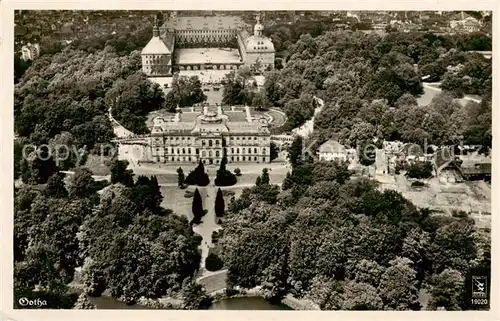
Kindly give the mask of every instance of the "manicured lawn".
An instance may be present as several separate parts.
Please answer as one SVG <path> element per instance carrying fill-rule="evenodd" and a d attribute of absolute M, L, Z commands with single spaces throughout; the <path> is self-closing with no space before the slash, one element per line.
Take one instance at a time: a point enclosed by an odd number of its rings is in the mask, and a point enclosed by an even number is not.
<path fill-rule="evenodd" d="M 109 164 L 110 166 L 111 159 L 110 157 L 95 155 L 88 155 L 88 158 L 84 166 L 88 168 L 92 173 L 93 175 L 104 176 L 109 175 L 111 174 Z"/>

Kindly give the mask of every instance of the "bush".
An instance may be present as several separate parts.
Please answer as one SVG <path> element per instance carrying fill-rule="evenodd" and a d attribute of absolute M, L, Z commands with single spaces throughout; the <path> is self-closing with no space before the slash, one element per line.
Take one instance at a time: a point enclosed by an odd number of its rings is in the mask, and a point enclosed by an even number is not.
<path fill-rule="evenodd" d="M 416 182 L 412 182 L 411 186 L 414 187 L 424 187 L 426 184 L 420 181 L 414 181 Z"/>
<path fill-rule="evenodd" d="M 433 167 L 433 165 L 429 162 L 417 162 L 415 163 L 410 165 L 405 175 L 410 178 L 422 179 L 423 178 L 428 178 L 432 177 Z"/>
<path fill-rule="evenodd" d="M 458 210 L 453 210 L 452 212 L 452 216 L 458 218 L 464 218 L 468 217 L 468 213 L 464 211 Z"/>
<path fill-rule="evenodd" d="M 190 185 L 207 186 L 210 182 L 208 175 L 205 171 L 203 163 L 200 161 L 197 167 L 192 171 L 188 174 L 184 181 L 184 183 Z"/>
<path fill-rule="evenodd" d="M 235 192 L 230 190 L 223 190 L 222 193 L 224 197 L 229 196 L 234 196 L 235 194 Z"/>
<path fill-rule="evenodd" d="M 194 192 L 187 190 L 186 190 L 184 194 L 185 199 L 186 198 L 190 198 L 194 196 Z"/>
<path fill-rule="evenodd" d="M 217 176 L 214 182 L 216 186 L 231 186 L 236 184 L 237 183 L 237 179 L 235 175 L 228 171 L 227 170 L 223 172 L 219 170 L 217 173 Z"/>
<path fill-rule="evenodd" d="M 211 236 L 212 242 L 212 243 L 216 244 L 214 243 L 217 243 L 219 235 L 220 234 L 216 231 L 213 231 Z"/>
<path fill-rule="evenodd" d="M 234 171 L 235 175 L 237 176 L 241 176 L 241 170 L 239 168 L 235 168 Z"/>
<path fill-rule="evenodd" d="M 220 270 L 223 266 L 223 262 L 222 261 L 216 254 L 210 253 L 207 257 L 205 261 L 205 268 L 209 271 L 216 271 Z"/>
<path fill-rule="evenodd" d="M 215 185 L 218 186 L 231 186 L 236 184 L 237 183 L 237 179 L 235 175 L 226 169 L 227 160 L 225 156 L 221 162 L 219 170 L 217 172 L 215 181 Z"/>

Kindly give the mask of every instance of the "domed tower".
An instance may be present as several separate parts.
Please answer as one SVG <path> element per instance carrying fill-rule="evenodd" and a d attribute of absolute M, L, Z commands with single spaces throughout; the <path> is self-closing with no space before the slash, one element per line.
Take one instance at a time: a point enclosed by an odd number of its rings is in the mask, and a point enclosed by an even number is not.
<path fill-rule="evenodd" d="M 260 16 L 259 14 L 256 18 L 257 22 L 255 26 L 254 27 L 254 36 L 261 37 L 262 37 L 264 28 L 262 24 L 260 22 Z"/>
<path fill-rule="evenodd" d="M 270 38 L 263 35 L 264 26 L 260 23 L 260 14 L 256 18 L 257 21 L 254 27 L 254 35 L 247 38 L 243 41 L 244 45 L 244 57 L 245 65 L 255 68 L 255 71 L 260 72 L 267 70 L 274 69 L 275 50 L 274 46 Z"/>

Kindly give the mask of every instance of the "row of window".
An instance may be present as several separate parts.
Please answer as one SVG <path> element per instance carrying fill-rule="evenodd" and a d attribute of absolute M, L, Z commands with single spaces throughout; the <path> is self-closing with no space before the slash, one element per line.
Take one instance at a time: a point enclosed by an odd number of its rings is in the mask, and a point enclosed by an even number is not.
<path fill-rule="evenodd" d="M 167 59 L 162 58 L 164 57 L 157 56 L 157 57 L 150 59 L 146 59 L 145 62 L 146 64 L 163 63 L 167 62 Z"/>
<path fill-rule="evenodd" d="M 254 137 L 241 137 L 237 136 L 235 137 L 229 137 L 227 138 L 230 142 L 231 138 L 234 142 L 234 140 L 239 141 L 240 139 L 243 141 L 247 140 L 249 141 L 254 140 L 252 141 L 257 141 L 258 138 L 256 136 Z M 190 141 L 192 137 L 173 137 L 169 136 L 171 137 L 165 137 L 165 141 L 166 140 L 174 141 L 172 140 L 180 141 L 178 140 L 185 141 L 185 140 Z M 220 144 L 220 140 L 215 140 L 215 144 L 212 140 L 208 140 L 208 146 L 212 146 L 214 144 L 217 146 Z M 207 142 L 206 140 L 202 140 L 202 146 L 206 146 Z M 155 140 L 159 143 L 161 142 L 161 139 L 159 139 Z"/>
<path fill-rule="evenodd" d="M 238 156 L 231 156 L 231 161 L 240 161 L 240 157 Z M 248 158 L 244 156 L 242 156 L 242 161 L 252 161 L 252 157 L 248 157 Z M 254 156 L 253 159 L 253 161 L 257 161 L 258 158 Z M 262 160 L 264 162 L 266 161 L 265 157 L 263 157 Z"/>
<path fill-rule="evenodd" d="M 184 157 L 172 157 L 168 158 L 167 156 L 166 160 L 175 161 L 187 161 L 192 162 L 190 161 L 194 161 L 197 159 L 195 157 L 187 156 L 189 157 L 182 156 Z M 241 161 L 252 161 L 252 157 L 248 157 L 242 156 L 241 159 Z M 240 161 L 240 157 L 238 156 L 232 156 L 231 159 L 231 161 Z M 258 157 L 253 156 L 253 161 L 258 161 Z M 262 162 L 266 162 L 266 158 L 264 156 L 262 159 Z M 157 157 L 157 161 L 160 162 L 160 157 Z M 220 160 L 216 160 L 215 161 L 218 165 L 219 161 Z"/>
<path fill-rule="evenodd" d="M 147 55 L 143 56 L 143 57 L 152 61 L 157 60 L 160 58 L 164 57 L 164 55 Z"/>
<path fill-rule="evenodd" d="M 232 30 L 177 30 L 178 32 L 183 33 L 233 33 L 236 31 Z"/>
<path fill-rule="evenodd" d="M 269 48 L 266 46 L 262 47 L 258 46 L 260 47 L 255 47 L 252 49 L 257 50 L 265 50 L 263 49 L 267 50 Z"/>
<path fill-rule="evenodd" d="M 176 151 L 177 154 L 191 154 L 192 151 L 191 148 L 177 148 Z M 175 149 L 173 148 L 168 149 L 167 147 L 166 152 L 172 154 L 175 152 Z M 197 148 L 196 151 L 196 155 L 200 154 L 199 153 L 199 151 Z M 160 148 L 156 148 L 156 151 L 159 152 L 160 150 Z"/>
<path fill-rule="evenodd" d="M 166 152 L 172 154 L 176 151 L 177 154 L 191 154 L 192 150 L 191 148 L 179 148 L 175 149 L 173 148 L 168 148 L 167 147 Z M 249 153 L 247 154 L 252 154 L 252 148 L 247 148 L 249 149 L 242 148 L 241 151 L 242 154 Z M 240 154 L 240 148 L 231 148 L 231 154 L 234 154 L 236 151 L 236 154 Z M 215 156 L 218 157 L 220 156 L 220 151 L 216 150 L 218 151 L 215 151 Z M 259 153 L 257 148 L 253 148 L 253 153 L 255 154 Z M 202 151 L 202 156 L 205 157 L 206 155 L 206 151 Z M 208 151 L 209 157 L 212 157 L 212 151 Z M 196 155 L 200 154 L 199 153 L 199 149 L 195 149 Z M 266 148 L 263 148 L 262 151 L 265 155 L 266 151 Z M 160 148 L 156 148 L 156 152 L 160 152 Z"/>
<path fill-rule="evenodd" d="M 248 148 L 248 150 L 247 150 L 244 148 L 242 148 L 241 151 L 242 154 L 249 153 L 247 154 L 251 154 L 252 152 L 252 148 Z M 234 154 L 236 150 L 236 154 L 240 154 L 240 149 L 238 148 L 231 148 L 231 154 Z M 256 148 L 254 148 L 253 151 L 254 154 L 256 154 L 258 153 L 258 149 Z M 266 148 L 263 148 L 263 153 L 266 153 Z"/>

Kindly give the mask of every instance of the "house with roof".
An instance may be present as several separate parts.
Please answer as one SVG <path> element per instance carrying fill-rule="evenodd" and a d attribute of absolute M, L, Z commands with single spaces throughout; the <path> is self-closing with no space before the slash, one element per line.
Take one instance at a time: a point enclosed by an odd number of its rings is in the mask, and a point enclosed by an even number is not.
<path fill-rule="evenodd" d="M 356 152 L 352 149 L 348 149 L 341 144 L 337 140 L 331 139 L 319 146 L 317 153 L 320 161 L 339 161 L 343 162 L 345 161 L 349 161 L 355 157 Z"/>
<path fill-rule="evenodd" d="M 454 16 L 450 21 L 450 25 L 451 29 L 452 29 L 459 32 L 476 32 L 480 30 L 481 28 L 481 24 L 479 20 L 467 14 L 465 14 L 462 10 L 462 12 Z"/>
<path fill-rule="evenodd" d="M 22 46 L 21 52 L 22 56 L 22 58 L 24 61 L 33 60 L 37 58 L 40 54 L 40 48 L 38 44 L 33 44 L 29 43 L 26 45 Z"/>

